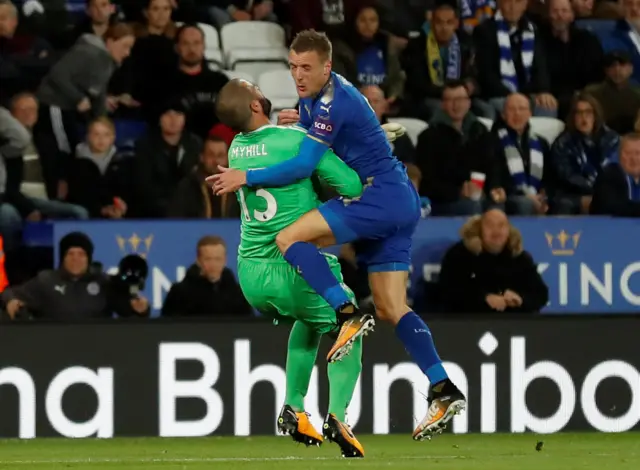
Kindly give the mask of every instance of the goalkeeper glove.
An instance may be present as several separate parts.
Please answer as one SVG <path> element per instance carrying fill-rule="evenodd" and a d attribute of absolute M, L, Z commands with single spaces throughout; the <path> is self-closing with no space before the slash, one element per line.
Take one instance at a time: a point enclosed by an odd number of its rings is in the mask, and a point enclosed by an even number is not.
<path fill-rule="evenodd" d="M 381 126 L 384 130 L 386 134 L 388 141 L 391 142 L 395 141 L 398 138 L 405 134 L 406 130 L 405 127 L 400 124 L 396 123 L 389 122 Z"/>

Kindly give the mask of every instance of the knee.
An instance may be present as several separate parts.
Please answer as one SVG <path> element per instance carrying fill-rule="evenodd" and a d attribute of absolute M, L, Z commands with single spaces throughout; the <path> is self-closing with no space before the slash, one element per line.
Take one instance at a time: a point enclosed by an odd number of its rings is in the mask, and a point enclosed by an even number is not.
<path fill-rule="evenodd" d="M 410 309 L 404 300 L 402 301 L 388 298 L 384 298 L 374 296 L 374 304 L 377 318 L 382 321 L 389 323 L 395 326 L 399 321 Z"/>

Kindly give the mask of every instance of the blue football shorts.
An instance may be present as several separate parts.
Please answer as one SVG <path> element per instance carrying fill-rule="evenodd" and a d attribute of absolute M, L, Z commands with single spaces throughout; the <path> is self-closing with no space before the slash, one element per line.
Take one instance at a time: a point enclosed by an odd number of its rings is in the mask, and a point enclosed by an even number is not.
<path fill-rule="evenodd" d="M 358 262 L 366 266 L 369 272 L 409 271 L 411 261 L 412 238 L 421 215 L 419 195 L 406 175 L 400 176 L 394 171 L 391 175 L 376 176 L 369 178 L 361 196 L 355 199 L 335 198 L 322 205 L 319 210 L 331 229 L 338 244 L 354 242 Z"/>

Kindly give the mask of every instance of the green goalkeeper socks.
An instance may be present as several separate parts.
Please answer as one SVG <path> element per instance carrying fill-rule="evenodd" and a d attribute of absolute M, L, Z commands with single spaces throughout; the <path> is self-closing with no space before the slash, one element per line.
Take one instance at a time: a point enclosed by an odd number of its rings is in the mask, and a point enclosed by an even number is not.
<path fill-rule="evenodd" d="M 304 399 L 308 391 L 311 375 L 315 363 L 320 341 L 322 335 L 302 322 L 296 320 L 290 332 L 286 365 L 286 398 L 285 403 L 293 408 L 297 412 L 304 412 Z M 362 368 L 362 338 L 358 338 L 354 344 L 351 352 L 341 361 L 329 364 L 327 369 L 329 381 L 329 407 L 328 412 L 335 415 L 338 420 L 344 422 L 347 408 L 352 398 L 353 393 Z"/>
<path fill-rule="evenodd" d="M 330 363 L 327 368 L 329 381 L 329 404 L 328 413 L 333 414 L 340 422 L 345 422 L 347 408 L 351 400 L 359 377 L 362 369 L 362 337 L 359 337 L 354 343 L 351 352 L 339 362 Z"/>
<path fill-rule="evenodd" d="M 300 412 L 304 411 L 304 398 L 307 393 L 312 372 L 315 363 L 320 341 L 322 335 L 302 322 L 296 321 L 293 326 L 289 336 L 287 360 L 286 363 L 286 398 L 285 403 L 293 408 L 295 412 Z"/>

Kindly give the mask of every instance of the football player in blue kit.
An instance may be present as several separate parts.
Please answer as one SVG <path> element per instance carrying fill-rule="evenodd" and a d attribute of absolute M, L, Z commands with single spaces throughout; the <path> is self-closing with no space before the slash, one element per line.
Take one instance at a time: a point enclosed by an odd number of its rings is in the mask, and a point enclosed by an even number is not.
<path fill-rule="evenodd" d="M 221 173 L 208 178 L 217 194 L 230 193 L 245 185 L 271 187 L 285 185 L 310 176 L 328 147 L 358 173 L 365 188 L 361 196 L 355 199 L 335 198 L 310 212 L 280 232 L 275 241 L 285 258 L 318 294 L 322 296 L 337 312 L 337 319 L 341 327 L 338 337 L 327 358 L 330 362 L 338 360 L 348 354 L 354 341 L 372 329 L 375 322 L 371 315 L 361 315 L 331 271 L 319 248 L 350 242 L 354 242 L 360 263 L 366 265 L 378 319 L 393 324 L 397 336 L 414 361 L 428 377 L 430 383 L 428 413 L 412 434 L 415 440 L 423 440 L 441 432 L 449 421 L 466 406 L 466 398 L 450 380 L 436 351 L 430 330 L 423 320 L 407 305 L 406 292 L 413 234 L 420 218 L 420 199 L 401 162 L 393 156 L 385 130 L 379 123 L 366 98 L 347 80 L 331 71 L 332 44 L 323 33 L 307 30 L 298 34 L 290 46 L 289 63 L 300 100 L 299 112 L 288 110 L 281 113 L 281 124 L 296 122 L 308 130 L 298 155 L 284 162 L 268 168 L 243 171 L 221 168 Z"/>

